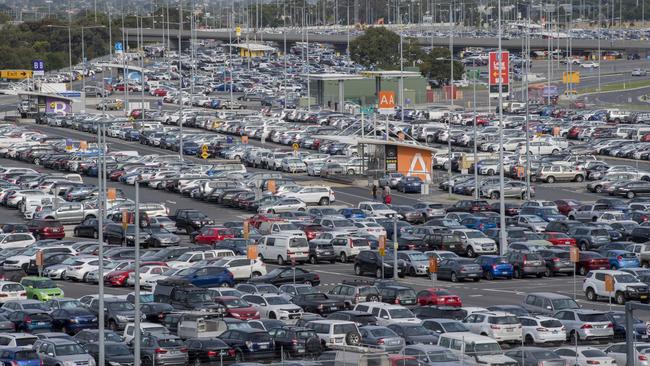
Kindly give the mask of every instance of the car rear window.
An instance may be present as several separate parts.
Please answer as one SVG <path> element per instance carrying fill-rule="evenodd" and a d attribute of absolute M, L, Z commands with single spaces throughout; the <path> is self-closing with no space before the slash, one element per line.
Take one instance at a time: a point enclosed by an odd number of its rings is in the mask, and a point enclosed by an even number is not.
<path fill-rule="evenodd" d="M 255 342 L 270 342 L 271 340 L 270 336 L 268 333 L 264 332 L 255 332 L 257 333 L 252 333 L 249 337 L 250 341 Z"/>
<path fill-rule="evenodd" d="M 365 287 L 359 289 L 359 294 L 360 296 L 375 295 L 379 295 L 379 290 L 375 287 Z"/>
<path fill-rule="evenodd" d="M 491 324 L 498 324 L 502 325 L 513 324 L 519 324 L 519 320 L 516 317 L 512 316 L 502 316 L 500 317 L 490 317 L 487 321 Z"/>
<path fill-rule="evenodd" d="M 581 321 L 588 322 L 609 322 L 609 320 L 606 314 L 601 313 L 587 314 L 582 314 L 578 313 L 578 317 Z"/>
<path fill-rule="evenodd" d="M 289 240 L 289 247 L 293 248 L 304 247 L 308 246 L 308 242 L 307 242 L 306 238 L 293 238 Z"/>
<path fill-rule="evenodd" d="M 540 325 L 543 327 L 548 328 L 557 328 L 562 327 L 562 323 L 558 320 L 553 319 L 551 320 L 546 320 L 540 321 Z"/>
<path fill-rule="evenodd" d="M 387 328 L 379 328 L 371 330 L 372 335 L 375 337 L 396 337 L 397 335 L 391 330 Z"/>
<path fill-rule="evenodd" d="M 20 361 L 35 360 L 39 360 L 38 356 L 35 351 L 31 350 L 27 350 L 23 351 L 19 351 L 15 353 L 15 360 Z"/>
<path fill-rule="evenodd" d="M 20 338 L 15 338 L 16 347 L 17 346 L 21 347 L 26 346 L 32 346 L 34 343 L 38 338 L 36 337 L 24 337 Z"/>
<path fill-rule="evenodd" d="M 402 289 L 404 290 L 399 290 L 397 291 L 397 295 L 401 297 L 416 297 L 416 294 L 414 290 L 410 289 Z"/>
<path fill-rule="evenodd" d="M 334 327 L 333 334 L 346 334 L 350 332 L 356 332 L 357 330 L 355 325 L 353 324 L 335 324 Z"/>
<path fill-rule="evenodd" d="M 179 339 L 159 339 L 158 341 L 158 345 L 162 347 L 182 347 L 184 343 Z"/>

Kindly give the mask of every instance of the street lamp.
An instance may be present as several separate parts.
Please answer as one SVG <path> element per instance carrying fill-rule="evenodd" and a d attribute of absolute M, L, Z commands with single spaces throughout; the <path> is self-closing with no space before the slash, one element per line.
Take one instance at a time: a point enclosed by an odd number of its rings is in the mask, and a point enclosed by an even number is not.
<path fill-rule="evenodd" d="M 82 80 L 83 104 L 82 108 L 82 112 L 85 112 L 86 104 L 85 81 L 87 71 L 86 68 L 86 63 L 87 65 L 85 54 L 84 29 L 90 29 L 105 28 L 105 25 L 99 25 L 95 26 L 81 26 L 82 52 L 83 74 Z"/>

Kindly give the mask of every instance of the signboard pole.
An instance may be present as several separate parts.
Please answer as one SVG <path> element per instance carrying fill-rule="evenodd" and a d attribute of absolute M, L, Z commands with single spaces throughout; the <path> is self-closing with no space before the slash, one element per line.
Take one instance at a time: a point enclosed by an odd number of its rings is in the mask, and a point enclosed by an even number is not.
<path fill-rule="evenodd" d="M 570 259 L 573 264 L 574 269 L 573 274 L 573 293 L 574 301 L 576 298 L 576 276 L 577 264 L 576 264 L 579 260 L 579 251 L 578 247 L 571 247 L 570 250 Z"/>

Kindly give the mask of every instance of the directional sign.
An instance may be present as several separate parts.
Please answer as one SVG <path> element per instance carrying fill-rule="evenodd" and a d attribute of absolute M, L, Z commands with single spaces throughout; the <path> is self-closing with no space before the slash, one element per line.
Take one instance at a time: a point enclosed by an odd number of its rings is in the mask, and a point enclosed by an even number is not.
<path fill-rule="evenodd" d="M 563 84 L 579 84 L 580 82 L 580 72 L 563 72 L 563 74 L 562 78 Z"/>
<path fill-rule="evenodd" d="M 614 292 L 614 278 L 610 275 L 605 275 L 605 291 L 610 293 Z"/>
<path fill-rule="evenodd" d="M 292 146 L 292 147 L 295 153 L 296 152 L 299 150 L 300 145 L 298 143 L 294 143 Z"/>
<path fill-rule="evenodd" d="M 378 245 L 379 251 L 380 256 L 385 256 L 385 248 L 386 238 L 384 235 L 380 235 L 382 236 L 379 236 L 379 241 Z"/>
<path fill-rule="evenodd" d="M 115 45 L 115 52 L 116 54 L 120 54 L 123 53 L 123 46 L 122 42 L 116 42 Z"/>
<path fill-rule="evenodd" d="M 209 149 L 209 148 L 207 144 L 203 144 L 205 145 L 202 145 L 201 150 L 202 152 L 207 153 Z"/>
<path fill-rule="evenodd" d="M 363 114 L 373 114 L 374 112 L 374 107 L 370 106 L 365 106 L 367 107 L 362 107 L 360 111 Z"/>
<path fill-rule="evenodd" d="M 580 262 L 579 261 L 579 251 L 578 247 L 571 247 L 570 250 L 570 261 L 574 263 Z"/>
<path fill-rule="evenodd" d="M 208 153 L 204 151 L 204 152 L 201 153 L 201 158 L 206 159 L 209 157 L 209 153 Z"/>
<path fill-rule="evenodd" d="M 245 135 L 241 137 L 241 140 L 242 144 L 248 144 L 249 140 L 249 137 L 246 135 Z"/>
<path fill-rule="evenodd" d="M 467 77 L 471 80 L 478 80 L 480 77 L 480 70 L 476 69 L 471 69 L 466 71 Z"/>
<path fill-rule="evenodd" d="M 44 61 L 42 60 L 34 60 L 32 64 L 33 66 L 33 70 L 32 68 L 33 74 L 33 75 L 38 76 L 43 76 L 44 74 L 45 67 L 44 66 Z"/>
<path fill-rule="evenodd" d="M 378 95 L 378 106 L 380 113 L 386 114 L 387 113 L 393 113 L 395 105 L 395 91 L 380 91 Z"/>
<path fill-rule="evenodd" d="M 501 91 L 503 95 L 508 95 L 509 77 L 509 51 L 502 51 L 499 58 L 498 52 L 489 52 L 489 87 L 490 97 L 498 97 L 499 93 L 499 83 L 501 83 L 502 87 Z"/>

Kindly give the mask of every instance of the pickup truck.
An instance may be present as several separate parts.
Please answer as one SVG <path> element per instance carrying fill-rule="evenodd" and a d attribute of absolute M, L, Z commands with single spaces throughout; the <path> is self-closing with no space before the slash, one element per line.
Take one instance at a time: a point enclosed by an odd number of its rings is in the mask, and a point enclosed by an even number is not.
<path fill-rule="evenodd" d="M 92 209 L 84 207 L 83 203 L 77 202 L 67 202 L 67 203 L 60 205 L 56 208 L 49 206 L 51 208 L 36 212 L 33 214 L 34 218 L 41 219 L 46 219 L 57 220 L 63 224 L 78 224 L 90 218 L 96 218 L 98 214 L 97 208 Z"/>
<path fill-rule="evenodd" d="M 208 225 L 214 225 L 214 220 L 210 219 L 207 215 L 197 210 L 193 209 L 177 209 L 174 215 L 169 218 L 176 222 L 176 226 L 177 230 L 185 231 L 188 235 L 195 231 L 199 231 L 203 226 Z"/>

